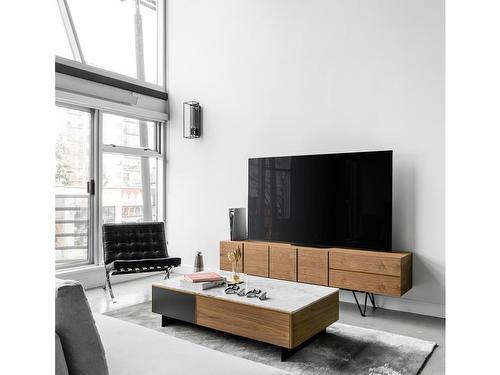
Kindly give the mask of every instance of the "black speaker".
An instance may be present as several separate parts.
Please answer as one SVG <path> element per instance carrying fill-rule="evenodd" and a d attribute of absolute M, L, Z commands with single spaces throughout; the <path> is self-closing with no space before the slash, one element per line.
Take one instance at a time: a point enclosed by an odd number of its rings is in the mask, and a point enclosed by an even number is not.
<path fill-rule="evenodd" d="M 235 241 L 247 240 L 246 223 L 246 208 L 230 208 L 229 211 L 230 236 L 230 240 Z"/>

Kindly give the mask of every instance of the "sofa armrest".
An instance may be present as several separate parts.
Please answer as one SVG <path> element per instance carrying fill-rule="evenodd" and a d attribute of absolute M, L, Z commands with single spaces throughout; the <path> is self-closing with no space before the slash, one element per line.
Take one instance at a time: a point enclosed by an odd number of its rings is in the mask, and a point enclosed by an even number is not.
<path fill-rule="evenodd" d="M 56 282 L 55 295 L 55 330 L 60 342 L 69 374 L 74 375 L 109 375 L 104 349 L 82 286 L 79 282 L 73 281 L 64 281 L 62 282 Z"/>

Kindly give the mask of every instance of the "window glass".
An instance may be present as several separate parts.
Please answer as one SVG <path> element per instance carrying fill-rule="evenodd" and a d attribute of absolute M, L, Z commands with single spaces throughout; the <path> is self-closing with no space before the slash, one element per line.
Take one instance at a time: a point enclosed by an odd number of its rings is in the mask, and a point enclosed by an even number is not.
<path fill-rule="evenodd" d="M 102 204 L 106 214 L 105 222 L 114 223 L 120 223 L 154 221 L 158 220 L 157 158 L 134 156 L 122 154 L 108 153 L 103 153 L 103 195 Z"/>
<path fill-rule="evenodd" d="M 60 107 L 56 107 L 56 138 L 55 157 L 56 161 L 55 172 L 55 238 L 56 266 L 67 266 L 76 263 L 88 262 L 89 212 L 89 197 L 86 186 L 90 173 L 90 139 L 91 113 L 83 111 Z"/>
<path fill-rule="evenodd" d="M 148 148 L 152 150 L 157 150 L 156 139 L 156 123 L 151 121 L 140 120 L 132 118 L 120 116 L 112 114 L 104 113 L 103 116 L 103 144 L 112 144 L 118 146 L 122 146 L 139 148 Z"/>
<path fill-rule="evenodd" d="M 98 67 L 155 84 L 163 86 L 163 56 L 162 42 L 163 18 L 156 0 L 67 0 L 69 9 L 81 47 L 84 60 L 86 64 Z"/>
<path fill-rule="evenodd" d="M 54 22 L 56 23 L 55 28 L 56 28 L 55 53 L 58 56 L 65 57 L 63 58 L 73 59 L 73 55 L 71 49 L 69 40 L 61 18 L 60 17 Z"/>
<path fill-rule="evenodd" d="M 101 245 L 95 247 L 95 220 L 102 220 L 102 223 L 129 223 L 162 220 L 164 214 L 162 185 L 164 173 L 163 159 L 157 143 L 157 134 L 163 124 L 153 121 L 141 120 L 104 113 L 92 108 L 66 107 L 58 103 L 55 112 L 55 232 L 56 269 L 78 266 L 102 259 Z M 95 181 L 94 193 L 89 193 L 87 183 Z M 99 159 L 101 167 L 95 167 Z"/>

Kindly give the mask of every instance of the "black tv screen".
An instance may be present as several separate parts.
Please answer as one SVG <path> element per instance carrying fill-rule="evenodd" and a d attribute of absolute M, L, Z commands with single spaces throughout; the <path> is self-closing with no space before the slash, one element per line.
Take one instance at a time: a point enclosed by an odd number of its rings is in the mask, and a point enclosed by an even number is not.
<path fill-rule="evenodd" d="M 364 152 L 257 158 L 249 158 L 248 173 L 248 236 L 250 240 L 275 241 L 307 246 L 328 247 L 334 246 L 388 251 L 392 250 L 392 151 Z"/>

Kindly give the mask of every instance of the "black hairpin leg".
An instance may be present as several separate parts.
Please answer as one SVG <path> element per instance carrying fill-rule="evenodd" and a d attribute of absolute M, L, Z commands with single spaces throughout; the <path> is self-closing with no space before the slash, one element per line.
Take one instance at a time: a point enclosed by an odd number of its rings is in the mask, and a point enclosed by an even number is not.
<path fill-rule="evenodd" d="M 369 297 L 371 303 L 373 307 L 373 309 L 376 309 L 375 298 L 373 293 L 365 292 L 364 309 L 362 310 L 356 295 L 356 291 L 352 291 L 354 297 L 361 316 L 365 317 L 366 316 L 367 298 Z"/>
<path fill-rule="evenodd" d="M 375 298 L 373 293 L 368 293 L 368 297 L 370 298 L 371 303 L 374 310 L 377 308 L 375 301 Z"/>

